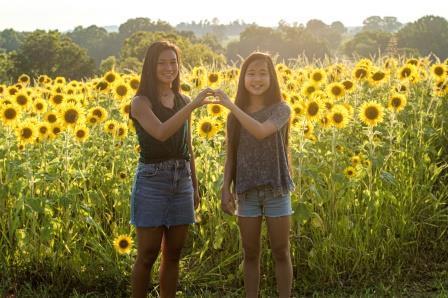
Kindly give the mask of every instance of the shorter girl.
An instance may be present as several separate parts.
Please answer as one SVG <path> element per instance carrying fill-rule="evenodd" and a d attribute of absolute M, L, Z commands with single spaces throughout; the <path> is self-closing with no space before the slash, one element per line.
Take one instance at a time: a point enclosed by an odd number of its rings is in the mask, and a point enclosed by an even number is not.
<path fill-rule="evenodd" d="M 234 104 L 222 90 L 214 91 L 220 103 L 231 111 L 227 124 L 227 149 L 222 197 L 222 209 L 229 214 L 233 214 L 235 210 L 235 196 L 237 200 L 236 211 L 244 252 L 244 283 L 247 297 L 258 297 L 260 274 L 260 239 L 262 218 L 264 214 L 267 223 L 270 245 L 275 262 L 275 272 L 279 297 L 290 297 L 293 277 L 289 242 L 290 216 L 292 212 L 290 194 L 294 187 L 289 171 L 288 152 L 288 141 L 290 108 L 282 99 L 278 81 L 272 60 L 268 55 L 261 53 L 253 53 L 243 62 L 235 102 Z"/>

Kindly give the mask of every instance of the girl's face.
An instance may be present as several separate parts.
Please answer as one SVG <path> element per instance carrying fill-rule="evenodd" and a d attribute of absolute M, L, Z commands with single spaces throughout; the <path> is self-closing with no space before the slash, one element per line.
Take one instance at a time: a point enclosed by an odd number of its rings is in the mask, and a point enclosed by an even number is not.
<path fill-rule="evenodd" d="M 170 84 L 174 81 L 178 74 L 178 65 L 176 53 L 172 49 L 168 49 L 161 52 L 158 59 L 157 64 L 156 73 L 157 79 L 160 83 L 165 84 Z"/>
<path fill-rule="evenodd" d="M 268 90 L 270 86 L 270 78 L 268 66 L 266 61 L 260 59 L 254 61 L 249 64 L 245 74 L 244 81 L 246 90 L 248 91 L 250 95 L 256 96 L 260 96 L 264 94 Z"/>

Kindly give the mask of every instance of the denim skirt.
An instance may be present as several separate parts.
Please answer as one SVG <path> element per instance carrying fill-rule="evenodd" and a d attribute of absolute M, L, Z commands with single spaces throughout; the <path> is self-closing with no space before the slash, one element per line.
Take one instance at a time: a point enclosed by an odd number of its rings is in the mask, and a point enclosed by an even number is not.
<path fill-rule="evenodd" d="M 131 199 L 131 218 L 130 223 L 137 227 L 157 227 L 164 226 L 169 228 L 170 226 L 190 224 L 195 223 L 194 204 L 194 194 L 189 161 L 183 160 L 167 160 L 159 163 L 147 164 L 139 162 L 136 171 L 132 188 Z"/>

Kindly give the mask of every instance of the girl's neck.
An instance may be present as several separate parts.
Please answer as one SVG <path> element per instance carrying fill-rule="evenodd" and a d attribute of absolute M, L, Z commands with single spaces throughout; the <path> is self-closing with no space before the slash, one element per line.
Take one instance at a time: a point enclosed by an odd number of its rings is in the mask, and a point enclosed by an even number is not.
<path fill-rule="evenodd" d="M 254 107 L 263 107 L 265 106 L 264 97 L 262 96 L 254 95 L 250 95 L 249 98 L 249 106 Z"/>
<path fill-rule="evenodd" d="M 171 85 L 167 84 L 159 84 L 158 87 L 158 92 L 159 96 L 165 96 L 173 93 L 172 88 L 171 90 Z"/>

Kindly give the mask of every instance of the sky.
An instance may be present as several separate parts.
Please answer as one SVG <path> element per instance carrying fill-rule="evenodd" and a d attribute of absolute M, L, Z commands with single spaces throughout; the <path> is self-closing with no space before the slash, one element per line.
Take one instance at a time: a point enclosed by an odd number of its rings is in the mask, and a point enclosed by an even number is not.
<path fill-rule="evenodd" d="M 80 25 L 86 27 L 92 25 L 102 26 L 119 25 L 131 18 L 146 17 L 155 20 L 161 19 L 168 22 L 174 26 L 181 22 L 187 22 L 218 18 L 222 25 L 237 19 L 250 23 L 254 22 L 262 26 L 276 26 L 281 19 L 289 23 L 295 22 L 304 24 L 311 19 L 318 19 L 328 24 L 337 21 L 343 22 L 345 26 L 361 26 L 363 20 L 370 16 L 394 16 L 402 23 L 413 22 L 425 15 L 430 14 L 443 17 L 448 20 L 448 0 L 417 0 L 412 5 L 410 0 L 341 0 L 337 1 L 325 0 L 273 0 L 269 1 L 263 0 L 252 1 L 244 0 L 220 0 L 216 1 L 192 0 L 128 0 L 124 1 L 84 0 L 24 0 L 16 2 L 11 0 L 0 0 L 0 30 L 12 28 L 18 31 L 32 31 L 37 29 L 66 31 Z"/>

